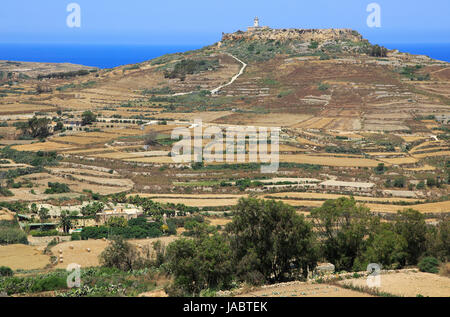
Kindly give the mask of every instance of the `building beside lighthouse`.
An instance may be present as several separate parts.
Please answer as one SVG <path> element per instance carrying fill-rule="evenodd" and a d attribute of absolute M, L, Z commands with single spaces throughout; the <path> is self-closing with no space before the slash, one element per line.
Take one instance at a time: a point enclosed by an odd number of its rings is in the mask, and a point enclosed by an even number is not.
<path fill-rule="evenodd" d="M 254 21 L 253 26 L 248 27 L 248 32 L 253 32 L 258 31 L 267 30 L 270 28 L 267 26 L 260 26 L 260 22 L 258 17 L 255 17 Z"/>

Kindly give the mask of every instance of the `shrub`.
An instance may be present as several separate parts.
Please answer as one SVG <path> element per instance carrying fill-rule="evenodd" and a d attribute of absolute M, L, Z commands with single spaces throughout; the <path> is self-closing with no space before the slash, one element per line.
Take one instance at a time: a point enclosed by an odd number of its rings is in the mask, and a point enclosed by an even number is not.
<path fill-rule="evenodd" d="M 140 261 L 139 254 L 135 246 L 125 241 L 120 237 L 115 237 L 110 245 L 106 247 L 104 251 L 100 255 L 100 262 L 103 266 L 111 268 L 115 268 L 124 271 L 129 271 L 140 266 Z"/>
<path fill-rule="evenodd" d="M 418 266 L 420 271 L 422 272 L 435 273 L 435 274 L 439 273 L 439 261 L 434 257 L 425 257 L 419 262 Z"/>
<path fill-rule="evenodd" d="M 32 235 L 34 237 L 43 237 L 54 236 L 58 236 L 59 234 L 60 233 L 56 230 L 46 230 L 42 231 L 38 230 L 32 230 L 31 232 L 30 230 L 30 235 Z"/>
<path fill-rule="evenodd" d="M 308 270 L 313 270 L 317 262 L 317 254 L 314 242 L 314 233 L 310 224 L 304 220 L 303 216 L 297 215 L 291 206 L 272 200 L 250 199 L 240 199 L 234 211 L 233 221 L 226 226 L 226 230 L 232 237 L 230 244 L 233 252 L 234 263 L 239 277 L 246 280 L 248 272 L 261 273 L 265 280 L 275 282 L 287 279 L 306 277 Z"/>
<path fill-rule="evenodd" d="M 0 244 L 28 244 L 27 236 L 25 232 L 18 228 L 0 228 Z"/>
<path fill-rule="evenodd" d="M 4 266 L 0 266 L 0 277 L 11 276 L 15 275 L 14 274 L 13 270 L 11 268 Z"/>
<path fill-rule="evenodd" d="M 56 183 L 49 182 L 48 185 L 49 189 L 48 187 L 45 191 L 45 194 L 53 194 L 62 193 L 66 193 L 70 192 L 70 189 L 66 184 L 62 183 L 54 182 Z"/>

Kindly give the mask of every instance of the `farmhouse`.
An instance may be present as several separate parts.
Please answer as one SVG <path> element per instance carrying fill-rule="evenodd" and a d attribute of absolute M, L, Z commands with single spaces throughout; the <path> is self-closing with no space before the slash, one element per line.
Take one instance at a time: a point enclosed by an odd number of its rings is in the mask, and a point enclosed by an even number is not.
<path fill-rule="evenodd" d="M 97 222 L 101 224 L 103 224 L 107 222 L 110 218 L 115 217 L 125 218 L 127 220 L 134 219 L 143 214 L 143 213 L 140 209 L 136 208 L 131 208 L 123 209 L 122 207 L 118 207 L 113 210 L 105 210 L 101 213 L 97 213 Z"/>
<path fill-rule="evenodd" d="M 440 114 L 435 116 L 436 120 L 437 121 L 443 124 L 447 124 L 450 123 L 450 114 Z"/>
<path fill-rule="evenodd" d="M 328 180 L 319 184 L 319 186 L 323 189 L 331 190 L 344 191 L 354 191 L 367 192 L 371 191 L 374 187 L 375 185 L 374 183 L 352 182 L 338 181 L 332 180 Z"/>

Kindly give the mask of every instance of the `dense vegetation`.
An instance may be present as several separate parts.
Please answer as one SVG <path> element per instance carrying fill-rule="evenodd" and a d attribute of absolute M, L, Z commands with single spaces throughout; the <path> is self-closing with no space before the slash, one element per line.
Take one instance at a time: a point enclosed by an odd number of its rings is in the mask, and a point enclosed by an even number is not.
<path fill-rule="evenodd" d="M 166 70 L 164 73 L 165 78 L 173 79 L 174 78 L 178 78 L 182 81 L 185 81 L 186 75 L 191 74 L 195 74 L 204 71 L 216 69 L 219 65 L 219 61 L 217 59 L 213 60 L 199 60 L 185 59 L 175 64 L 175 65 L 172 71 Z"/>
<path fill-rule="evenodd" d="M 119 236 L 126 239 L 136 238 L 136 239 L 160 237 L 164 235 L 166 230 L 167 234 L 174 234 L 176 229 L 174 225 L 168 226 L 165 230 L 164 224 L 160 222 L 147 222 L 147 219 L 143 218 L 138 218 L 136 219 L 132 219 L 128 222 L 124 221 L 119 222 L 114 220 L 102 226 L 96 227 L 85 227 L 81 233 L 81 237 L 83 240 L 92 239 L 109 238 L 115 236 Z"/>
<path fill-rule="evenodd" d="M 16 128 L 22 130 L 22 138 L 38 138 L 42 139 L 47 137 L 47 136 L 51 135 L 50 124 L 52 120 L 44 117 L 40 118 L 36 116 L 30 119 L 26 122 L 18 122 L 14 124 Z"/>
<path fill-rule="evenodd" d="M 12 159 L 16 163 L 27 164 L 35 166 L 54 166 L 58 164 L 59 159 L 60 159 L 55 151 L 47 152 L 40 151 L 36 152 L 19 151 L 12 149 L 8 146 L 0 150 L 0 158 Z"/>
<path fill-rule="evenodd" d="M 65 79 L 72 78 L 78 76 L 84 76 L 96 71 L 98 70 L 80 70 L 76 71 L 62 72 L 55 73 L 45 74 L 47 75 L 39 74 L 38 76 L 38 80 L 45 79 L 50 79 L 54 78 L 61 79 Z"/>
<path fill-rule="evenodd" d="M 66 184 L 57 182 L 48 182 L 48 187 L 45 191 L 44 193 L 47 194 L 53 194 L 66 193 L 70 192 L 70 189 Z"/>
<path fill-rule="evenodd" d="M 16 220 L 8 221 L 10 220 L 0 220 L 0 245 L 5 244 L 28 244 L 27 236 L 25 232 L 21 230 Z"/>

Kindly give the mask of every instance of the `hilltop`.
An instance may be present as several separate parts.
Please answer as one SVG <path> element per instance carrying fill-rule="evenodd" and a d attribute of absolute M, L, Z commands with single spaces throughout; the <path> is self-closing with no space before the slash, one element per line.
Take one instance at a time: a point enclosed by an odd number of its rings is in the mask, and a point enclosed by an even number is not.
<path fill-rule="evenodd" d="M 356 31 L 351 29 L 274 29 L 266 28 L 261 30 L 253 31 L 253 30 L 245 32 L 241 31 L 240 30 L 234 33 L 224 33 L 221 42 L 230 41 L 250 40 L 251 41 L 278 41 L 282 42 L 289 41 L 340 41 L 344 40 L 358 42 L 363 41 L 363 36 Z"/>
<path fill-rule="evenodd" d="M 276 125 L 309 129 L 328 129 L 344 131 L 367 131 L 432 132 L 418 118 L 437 115 L 449 116 L 450 69 L 448 63 L 434 60 L 428 57 L 403 53 L 371 44 L 356 31 L 348 29 L 274 29 L 257 27 L 245 32 L 241 31 L 223 35 L 221 41 L 198 50 L 166 55 L 141 63 L 102 70 L 87 69 L 80 73 L 70 72 L 76 76 L 49 76 L 48 71 L 37 75 L 38 67 L 32 70 L 33 77 L 19 79 L 16 85 L 0 91 L 0 104 L 9 105 L 10 111 L 3 107 L 1 114 L 20 113 L 20 109 L 11 105 L 18 103 L 40 105 L 44 109 L 64 110 L 111 109 L 127 103 L 143 106 L 157 102 L 163 106 L 162 112 L 153 114 L 152 118 L 182 119 L 189 118 L 198 112 L 207 113 L 206 117 L 218 123 Z M 24 114 L 39 107 L 22 107 Z"/>

